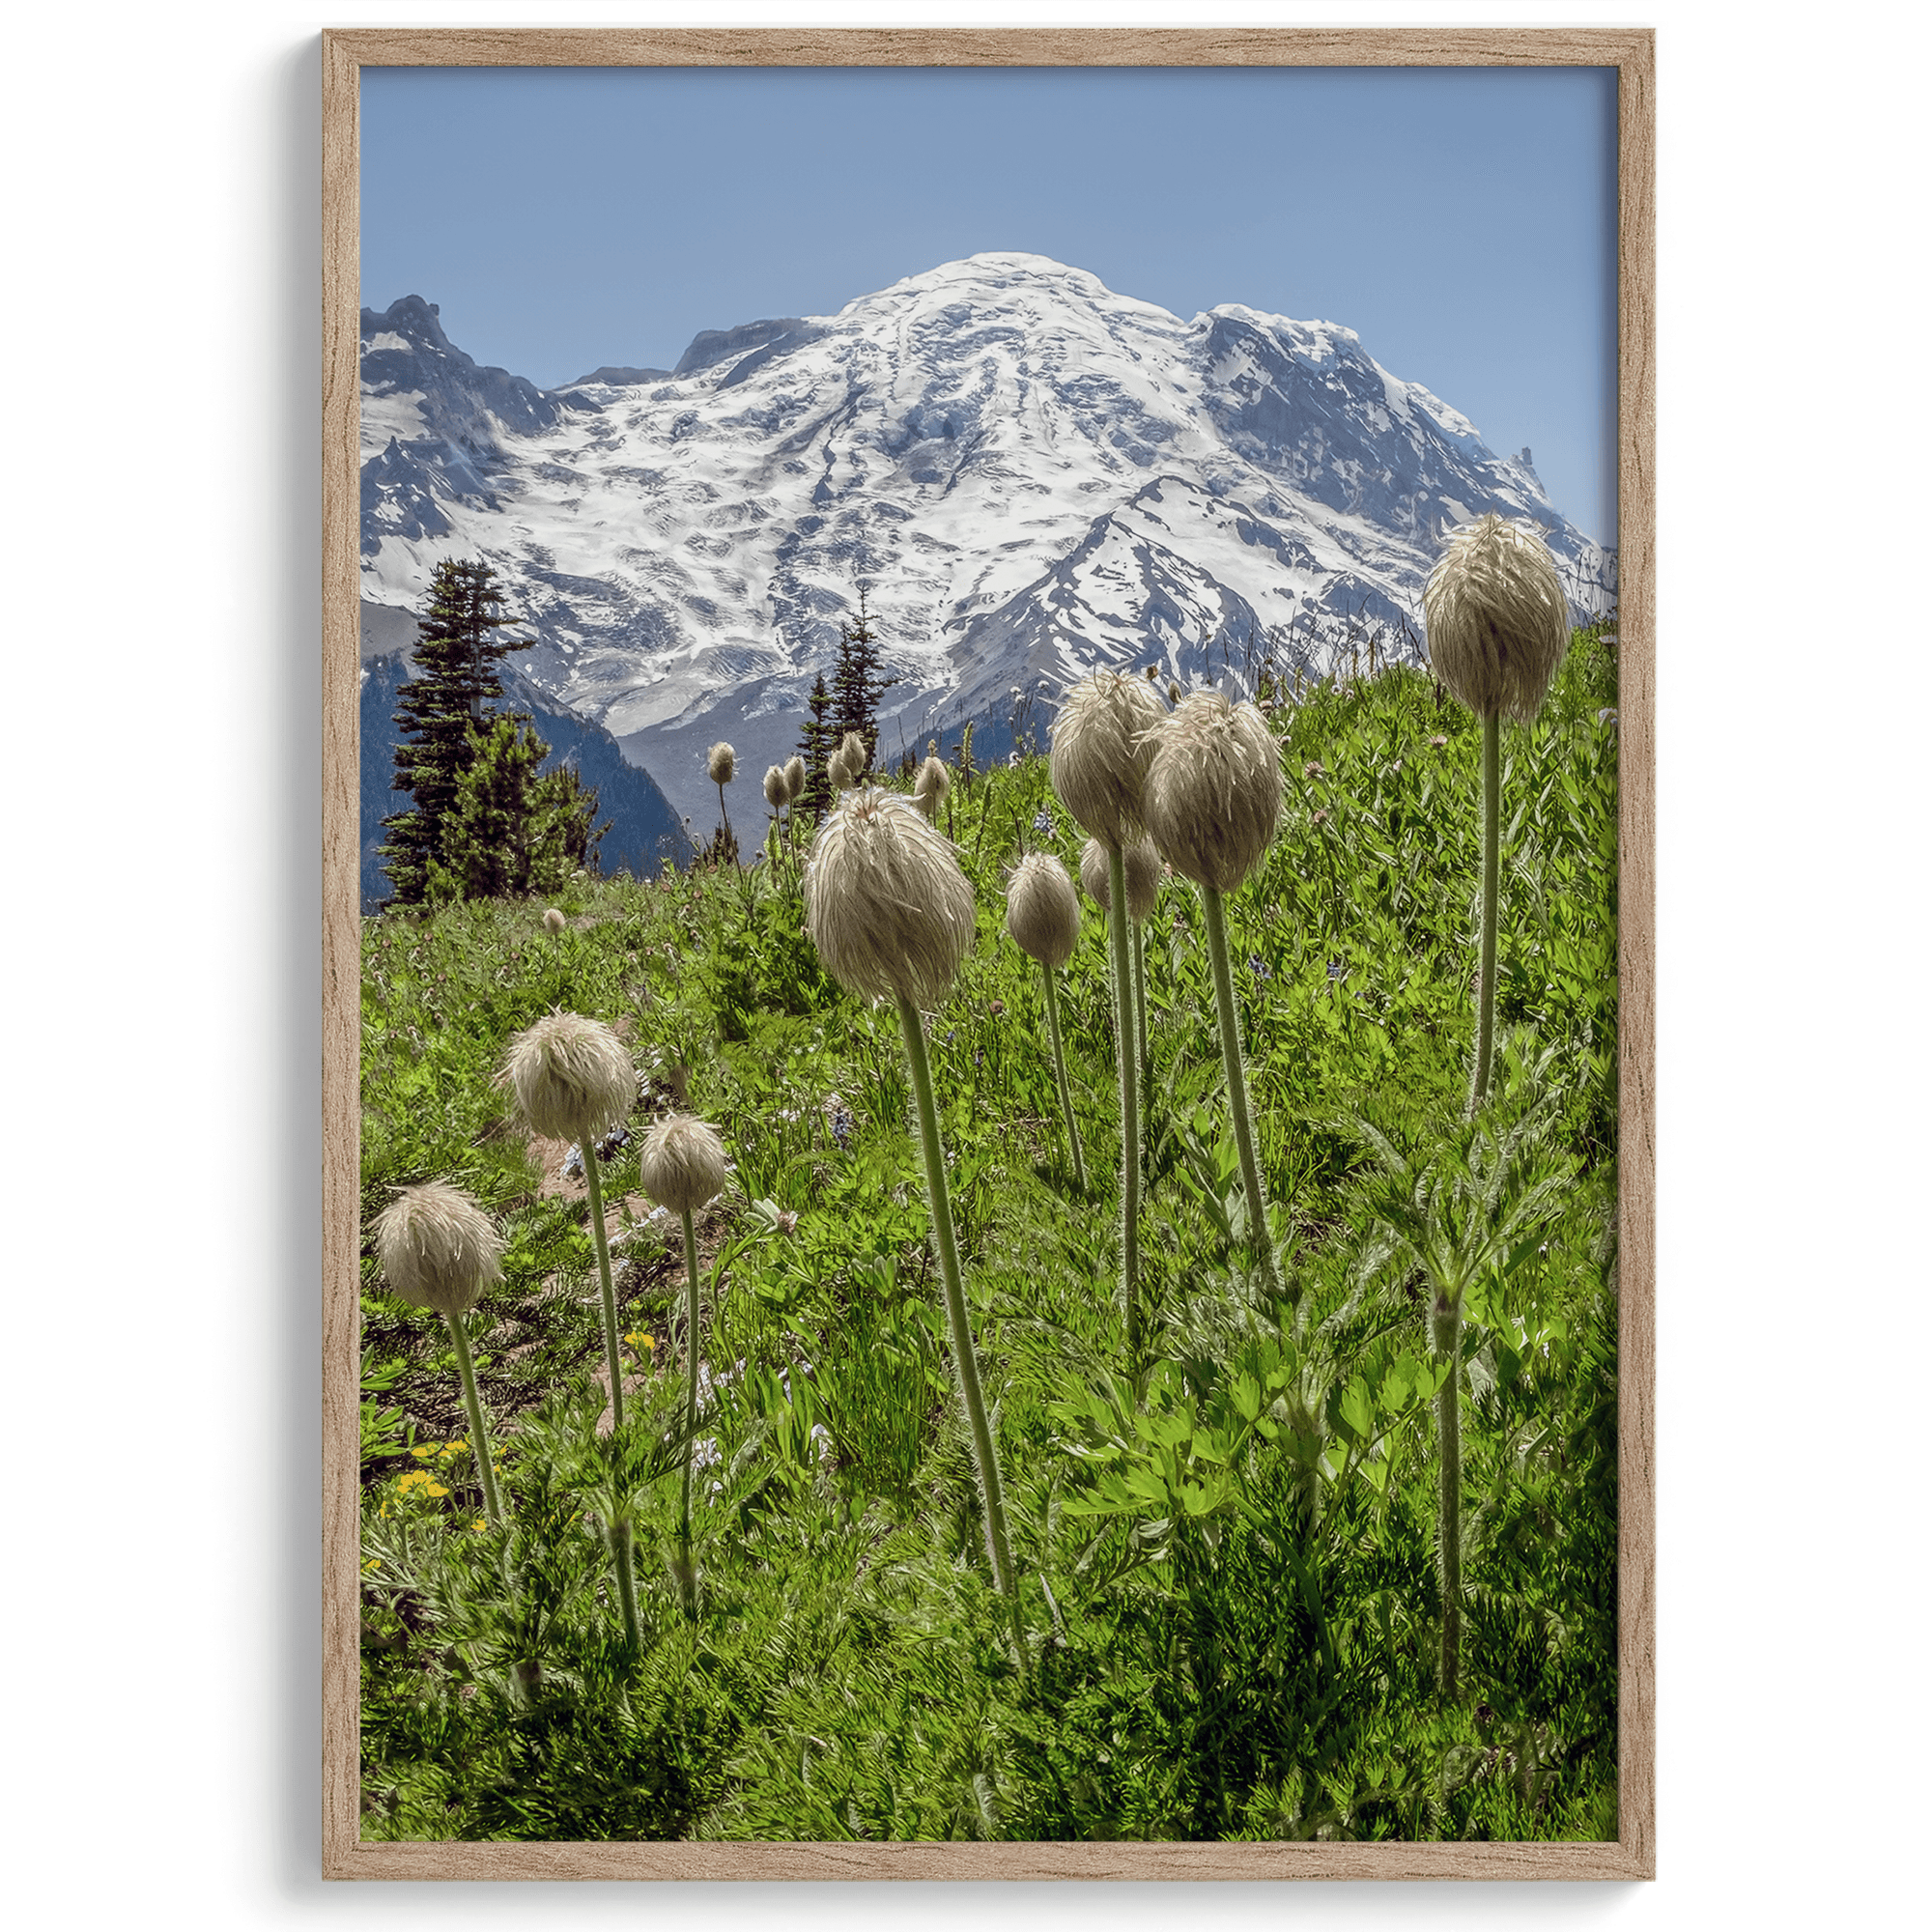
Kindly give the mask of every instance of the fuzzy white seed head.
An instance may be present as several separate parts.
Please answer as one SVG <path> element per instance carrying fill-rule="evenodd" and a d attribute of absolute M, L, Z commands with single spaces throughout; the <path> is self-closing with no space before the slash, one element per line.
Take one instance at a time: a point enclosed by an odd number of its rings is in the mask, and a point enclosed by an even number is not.
<path fill-rule="evenodd" d="M 1128 917 L 1133 923 L 1140 924 L 1151 914 L 1159 890 L 1162 861 L 1151 838 L 1144 836 L 1128 843 L 1123 852 Z M 1110 911 L 1110 883 L 1109 847 L 1091 838 L 1083 848 L 1080 865 L 1082 886 L 1104 913 Z"/>
<path fill-rule="evenodd" d="M 1036 852 L 1022 857 L 1008 882 L 1008 931 L 1024 952 L 1055 970 L 1065 967 L 1078 943 L 1080 920 L 1077 893 L 1064 864 L 1054 855 Z"/>
<path fill-rule="evenodd" d="M 486 1212 L 467 1192 L 445 1181 L 432 1181 L 405 1188 L 377 1215 L 373 1227 L 379 1261 L 392 1290 L 405 1301 L 455 1318 L 473 1306 L 485 1289 L 501 1280 L 502 1237 Z"/>
<path fill-rule="evenodd" d="M 869 770 L 870 761 L 867 745 L 861 734 L 855 730 L 848 730 L 841 741 L 839 753 L 856 784 L 863 781 Z"/>
<path fill-rule="evenodd" d="M 548 1138 L 583 1140 L 600 1136 L 626 1117 L 638 1097 L 637 1075 L 628 1052 L 607 1025 L 572 1012 L 552 1012 L 510 1039 L 500 1080 L 512 1089 L 522 1115 L 535 1133 Z"/>
<path fill-rule="evenodd" d="M 553 934 L 560 934 L 566 928 L 566 920 L 564 914 L 556 907 L 548 908 L 543 917 L 543 923 L 547 930 Z"/>
<path fill-rule="evenodd" d="M 975 936 L 976 915 L 972 889 L 959 867 L 952 845 L 907 797 L 882 788 L 869 787 L 847 792 L 820 829 L 806 876 L 807 930 L 834 977 L 852 991 L 877 1001 L 902 995 L 923 1011 L 942 1003 Z"/>
<path fill-rule="evenodd" d="M 788 802 L 789 795 L 783 769 L 776 764 L 767 769 L 763 781 L 763 792 L 769 809 L 775 813 L 781 811 Z"/>
<path fill-rule="evenodd" d="M 726 1174 L 726 1153 L 718 1130 L 698 1117 L 686 1113 L 673 1113 L 652 1126 L 641 1139 L 639 1154 L 639 1175 L 642 1190 L 672 1213 L 696 1212 L 724 1189 Z"/>
<path fill-rule="evenodd" d="M 1453 532 L 1424 589 L 1426 639 L 1432 666 L 1445 686 L 1477 716 L 1506 715 L 1522 724 L 1534 719 L 1567 650 L 1570 633 L 1567 600 L 1552 557 L 1540 536 L 1491 513 Z"/>
<path fill-rule="evenodd" d="M 722 785 L 732 782 L 735 772 L 735 750 L 730 744 L 721 741 L 709 747 L 706 756 L 707 777 L 712 783 Z"/>
<path fill-rule="evenodd" d="M 934 755 L 929 754 L 919 768 L 914 788 L 914 799 L 929 820 L 934 820 L 951 787 L 950 772 L 944 763 Z"/>
<path fill-rule="evenodd" d="M 827 778 L 834 791 L 842 791 L 850 789 L 856 784 L 856 779 L 840 752 L 833 752 L 827 762 Z"/>
<path fill-rule="evenodd" d="M 1225 893 L 1238 889 L 1258 867 L 1275 833 L 1281 809 L 1282 781 L 1276 741 L 1254 703 L 1232 704 L 1217 691 L 1188 693 L 1151 735 L 1152 758 L 1147 784 L 1147 822 L 1155 846 L 1179 872 L 1195 883 Z"/>
<path fill-rule="evenodd" d="M 807 780 L 806 768 L 802 755 L 794 754 L 782 769 L 789 802 L 798 799 L 805 790 Z"/>
<path fill-rule="evenodd" d="M 1083 888 L 1104 914 L 1111 910 L 1109 848 L 1098 839 L 1090 838 L 1083 846 L 1080 863 L 1080 880 Z"/>
<path fill-rule="evenodd" d="M 1142 795 L 1151 753 L 1145 735 L 1167 715 L 1156 693 L 1143 680 L 1103 670 L 1079 681 L 1068 692 L 1051 728 L 1050 772 L 1056 792 L 1082 829 L 1110 846 L 1123 847 L 1143 831 Z"/>

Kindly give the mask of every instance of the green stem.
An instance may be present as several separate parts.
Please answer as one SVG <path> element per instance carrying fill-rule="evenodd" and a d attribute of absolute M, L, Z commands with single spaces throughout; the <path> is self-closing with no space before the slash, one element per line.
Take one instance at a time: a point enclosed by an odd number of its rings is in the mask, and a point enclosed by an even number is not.
<path fill-rule="evenodd" d="M 685 1586 L 687 1613 L 695 1614 L 695 1574 L 691 1565 L 691 1504 L 693 1470 L 693 1453 L 696 1423 L 699 1357 L 698 1343 L 698 1274 L 696 1238 L 692 1211 L 687 1208 L 682 1214 L 687 1278 L 685 1339 L 687 1380 L 685 1418 L 685 1447 L 679 1526 L 680 1577 Z"/>
<path fill-rule="evenodd" d="M 1058 1010 L 1057 992 L 1054 969 L 1041 959 L 1040 966 L 1043 979 L 1048 1028 L 1058 1088 L 1068 1137 L 1076 1188 L 1083 1196 L 1087 1188 L 1083 1153 L 1073 1108 L 1072 1094 L 1065 1067 Z"/>
<path fill-rule="evenodd" d="M 1203 884 L 1200 889 L 1218 1013 L 1222 1053 L 1250 1220 L 1250 1238 L 1261 1259 L 1266 1287 L 1277 1299 L 1282 1292 L 1275 1265 L 1265 1203 L 1255 1147 L 1255 1135 L 1245 1076 L 1237 1012 L 1229 962 L 1222 895 L 1214 887 Z"/>
<path fill-rule="evenodd" d="M 621 1431 L 623 1423 L 623 1370 L 618 1330 L 617 1309 L 606 1233 L 600 1170 L 593 1136 L 587 1124 L 581 1131 L 579 1142 L 586 1182 L 594 1247 L 599 1266 L 602 1317 L 611 1396 L 612 1435 Z M 632 1530 L 627 1517 L 620 1516 L 611 1525 L 611 1535 L 613 1562 L 627 1642 L 635 1653 L 639 1640 L 639 1624 L 631 1551 Z"/>
<path fill-rule="evenodd" d="M 1439 1448 L 1438 1568 L 1443 1612 L 1440 1660 L 1440 1682 L 1444 1702 L 1454 1704 L 1458 1693 L 1462 1610 L 1462 1536 L 1460 1449 L 1460 1296 L 1446 1303 L 1438 1296 L 1434 1319 L 1434 1337 L 1438 1354 L 1446 1359 L 1449 1370 L 1436 1398 Z"/>
<path fill-rule="evenodd" d="M 604 1221 L 603 1196 L 594 1138 L 586 1125 L 580 1133 L 579 1143 L 587 1190 L 593 1241 L 599 1268 L 603 1326 L 609 1377 L 613 1433 L 621 1429 L 623 1421 L 622 1363 L 620 1351 L 616 1303 Z"/>
<path fill-rule="evenodd" d="M 970 1429 L 984 1509 L 987 1543 L 996 1590 L 1013 1605 L 1016 1633 L 1018 1612 L 1000 1473 L 980 1382 L 974 1339 L 964 1296 L 929 1065 L 921 1015 L 911 1001 L 900 993 L 897 1006 L 913 1079 L 935 1242 L 940 1264 L 955 1367 Z"/>
<path fill-rule="evenodd" d="M 482 1490 L 486 1520 L 495 1527 L 503 1520 L 495 1479 L 493 1454 L 487 1435 L 471 1354 L 462 1316 L 445 1316 L 454 1347 L 470 1433 L 470 1444 Z"/>
<path fill-rule="evenodd" d="M 1150 1053 L 1145 990 L 1145 965 L 1142 928 L 1139 924 L 1132 924 L 1131 931 L 1134 1002 L 1137 1031 L 1136 1045 L 1139 1070 L 1144 1092 L 1148 1089 Z"/>
<path fill-rule="evenodd" d="M 1499 865 L 1500 716 L 1492 713 L 1483 719 L 1483 842 L 1479 999 L 1475 1058 L 1467 1112 L 1472 1118 L 1486 1097 L 1492 1063 Z"/>
<path fill-rule="evenodd" d="M 1138 1288 L 1139 1259 L 1140 1157 L 1138 1039 L 1134 1004 L 1123 853 L 1119 847 L 1109 846 L 1109 915 L 1117 1033 L 1117 1062 L 1122 1128 L 1122 1284 L 1127 1353 L 1130 1364 L 1139 1360 L 1141 1343 Z"/>

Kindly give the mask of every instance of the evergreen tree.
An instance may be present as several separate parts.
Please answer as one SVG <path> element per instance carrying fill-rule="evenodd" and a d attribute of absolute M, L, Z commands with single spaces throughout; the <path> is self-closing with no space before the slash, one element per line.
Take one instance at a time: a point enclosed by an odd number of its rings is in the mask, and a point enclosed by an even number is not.
<path fill-rule="evenodd" d="M 817 817 L 822 816 L 832 805 L 831 785 L 826 771 L 827 762 L 842 738 L 842 730 L 830 721 L 833 700 L 822 670 L 817 676 L 808 703 L 809 717 L 804 726 L 798 748 L 806 767 L 807 782 L 798 804 Z"/>
<path fill-rule="evenodd" d="M 497 613 L 501 600 L 491 566 L 479 561 L 446 560 L 437 566 L 431 584 L 428 613 L 419 620 L 414 673 L 399 695 L 395 716 L 401 737 L 395 753 L 394 788 L 411 793 L 412 808 L 384 820 L 388 836 L 381 853 L 397 900 L 419 904 L 429 894 L 431 867 L 441 858 L 444 822 L 456 805 L 459 787 L 475 755 L 473 731 L 485 722 L 488 704 L 502 694 L 495 664 L 520 646 L 494 639 L 492 633 L 509 620 Z"/>
<path fill-rule="evenodd" d="M 859 583 L 859 609 L 857 622 L 840 622 L 840 639 L 832 686 L 833 713 L 833 736 L 827 753 L 849 731 L 857 731 L 867 749 L 868 768 L 876 762 L 878 731 L 877 710 L 880 695 L 900 680 L 880 676 L 881 659 L 867 609 L 866 582 Z"/>
<path fill-rule="evenodd" d="M 554 894 L 576 869 L 590 866 L 605 828 L 594 825 L 598 797 L 568 765 L 544 774 L 538 769 L 551 751 L 525 714 L 505 712 L 470 728 L 471 760 L 458 781 L 455 801 L 443 820 L 440 853 L 430 861 L 425 897 L 435 902 L 476 897 Z"/>
<path fill-rule="evenodd" d="M 526 713 L 492 708 L 503 694 L 497 662 L 521 646 L 492 636 L 504 623 L 493 569 L 479 560 L 440 563 L 432 581 L 428 614 L 419 620 L 414 675 L 398 693 L 395 787 L 412 794 L 412 807 L 383 821 L 389 836 L 381 853 L 397 898 L 405 903 L 555 892 L 574 869 L 591 866 L 604 829 L 596 825 L 597 795 L 566 765 L 546 774 L 539 769 L 552 753 Z"/>

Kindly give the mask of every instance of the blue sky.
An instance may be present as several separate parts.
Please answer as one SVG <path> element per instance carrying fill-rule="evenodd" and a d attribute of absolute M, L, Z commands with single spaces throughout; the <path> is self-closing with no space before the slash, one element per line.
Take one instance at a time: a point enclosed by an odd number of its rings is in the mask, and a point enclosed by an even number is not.
<path fill-rule="evenodd" d="M 1609 70 L 1038 69 L 1000 70 L 776 69 L 365 69 L 362 74 L 362 301 L 378 309 L 408 293 L 438 302 L 450 339 L 475 357 L 552 386 L 605 364 L 671 367 L 696 331 L 776 315 L 819 314 L 942 262 L 988 249 L 1036 251 L 1092 270 L 1112 288 L 1187 316 L 1222 301 L 1353 327 L 1378 361 L 1463 410 L 1497 451 L 1528 447 L 1558 509 L 1600 541 L 1615 537 L 1615 82 Z"/>

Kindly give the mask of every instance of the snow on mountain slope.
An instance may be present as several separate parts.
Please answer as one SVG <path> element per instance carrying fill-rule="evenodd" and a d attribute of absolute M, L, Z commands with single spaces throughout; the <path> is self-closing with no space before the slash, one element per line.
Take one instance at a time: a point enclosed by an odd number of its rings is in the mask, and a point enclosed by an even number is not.
<path fill-rule="evenodd" d="M 1350 330 L 1223 305 L 1187 321 L 1107 289 L 1094 275 L 1037 256 L 984 253 L 907 279 L 825 318 L 780 318 L 700 335 L 671 375 L 616 368 L 552 393 L 473 361 L 447 342 L 432 306 L 412 297 L 364 318 L 363 545 L 366 637 L 394 637 L 394 611 L 419 605 L 437 560 L 479 553 L 497 567 L 532 639 L 523 671 L 556 701 L 603 724 L 703 834 L 717 813 L 701 771 L 704 746 L 727 737 L 752 777 L 793 748 L 810 680 L 831 659 L 863 578 L 894 674 L 883 741 L 889 753 L 969 718 L 1000 722 L 1094 664 L 1160 662 L 1185 682 L 1249 668 L 1264 654 L 1320 665 L 1344 617 L 1392 623 L 1412 612 L 1444 530 L 1487 510 L 1537 523 L 1580 586 L 1604 579 L 1606 558 L 1555 512 L 1524 457 L 1497 458 L 1459 412 L 1376 364 Z"/>

